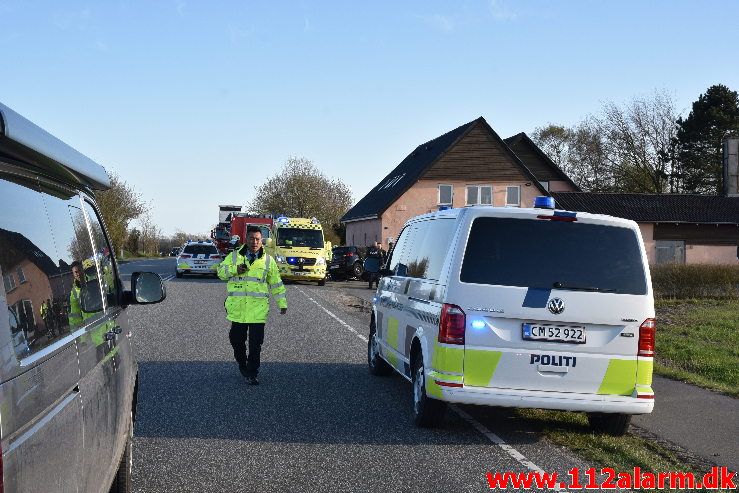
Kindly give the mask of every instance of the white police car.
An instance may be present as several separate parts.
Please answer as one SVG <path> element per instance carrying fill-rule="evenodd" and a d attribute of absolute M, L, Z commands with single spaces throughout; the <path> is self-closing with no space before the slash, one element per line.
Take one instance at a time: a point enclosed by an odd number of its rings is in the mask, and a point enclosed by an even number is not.
<path fill-rule="evenodd" d="M 218 251 L 213 242 L 200 240 L 194 241 L 186 241 L 178 255 L 176 261 L 176 277 L 181 278 L 184 274 L 207 275 L 217 277 L 216 271 L 218 264 L 222 261 L 223 257 Z"/>
<path fill-rule="evenodd" d="M 441 420 L 446 402 L 587 412 L 592 428 L 619 436 L 627 431 L 631 415 L 651 413 L 655 396 L 651 387 L 655 337 L 654 306 L 646 254 L 638 226 L 632 221 L 602 215 L 556 210 L 551 197 L 541 197 L 533 209 L 478 207 L 446 210 L 413 218 L 406 223 L 383 271 L 376 259 L 365 260 L 365 270 L 383 274 L 373 305 L 367 358 L 371 372 L 378 376 L 395 370 L 412 382 L 413 412 L 417 426 L 432 426 Z"/>

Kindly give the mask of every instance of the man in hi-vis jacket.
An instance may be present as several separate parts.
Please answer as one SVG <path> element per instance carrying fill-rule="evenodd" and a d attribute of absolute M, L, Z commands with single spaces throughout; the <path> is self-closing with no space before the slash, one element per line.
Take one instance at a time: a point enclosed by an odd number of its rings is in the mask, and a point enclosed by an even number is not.
<path fill-rule="evenodd" d="M 264 338 L 264 328 L 269 308 L 269 296 L 275 297 L 281 314 L 286 314 L 287 308 L 286 289 L 281 280 L 275 260 L 263 251 L 261 230 L 254 226 L 248 226 L 246 234 L 246 242 L 244 246 L 229 253 L 217 268 L 218 277 L 227 281 L 227 289 L 228 295 L 225 302 L 227 317 L 232 323 L 229 338 L 241 373 L 250 385 L 259 385 L 257 378 L 260 365 L 260 353 Z M 248 357 L 245 346 L 247 338 L 249 342 Z"/>

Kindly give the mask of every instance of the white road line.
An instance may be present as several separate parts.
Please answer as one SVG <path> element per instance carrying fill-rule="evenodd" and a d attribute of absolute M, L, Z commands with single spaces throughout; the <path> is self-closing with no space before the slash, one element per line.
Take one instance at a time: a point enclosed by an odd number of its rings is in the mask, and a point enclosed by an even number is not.
<path fill-rule="evenodd" d="M 452 403 L 449 407 L 458 415 L 507 454 L 523 466 L 532 471 L 541 474 L 545 473 L 542 469 L 528 459 L 512 446 L 508 445 L 505 441 L 467 413 Z M 367 338 L 326 308 L 302 290 L 296 287 L 296 290 L 305 296 L 330 316 L 366 343 Z M 563 491 L 559 484 L 553 488 L 557 491 Z"/>
<path fill-rule="evenodd" d="M 174 278 L 176 276 L 172 275 L 168 275 L 167 277 L 163 278 L 162 279 L 163 282 L 166 282 Z"/>
<path fill-rule="evenodd" d="M 330 316 L 351 332 L 353 333 L 360 339 L 366 343 L 368 339 L 347 323 L 342 320 L 311 297 L 302 290 L 301 289 L 297 289 L 300 293 L 307 297 L 309 300 L 315 304 Z"/>

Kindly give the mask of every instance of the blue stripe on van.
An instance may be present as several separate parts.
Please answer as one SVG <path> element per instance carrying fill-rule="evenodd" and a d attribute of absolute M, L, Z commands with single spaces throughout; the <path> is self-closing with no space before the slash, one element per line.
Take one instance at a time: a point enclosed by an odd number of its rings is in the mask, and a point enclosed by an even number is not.
<path fill-rule="evenodd" d="M 545 308 L 548 300 L 550 296 L 551 290 L 549 289 L 529 288 L 527 292 L 523 302 L 522 307 L 539 308 Z"/>

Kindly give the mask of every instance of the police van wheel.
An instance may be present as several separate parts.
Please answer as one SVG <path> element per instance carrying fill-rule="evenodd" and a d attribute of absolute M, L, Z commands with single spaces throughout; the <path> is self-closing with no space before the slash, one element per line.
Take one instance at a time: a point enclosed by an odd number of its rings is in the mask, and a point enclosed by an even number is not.
<path fill-rule="evenodd" d="M 178 278 L 182 278 L 182 276 L 183 274 L 178 271 L 176 271 L 175 276 Z"/>
<path fill-rule="evenodd" d="M 626 434 L 630 425 L 632 415 L 620 413 L 588 413 L 588 419 L 590 426 L 595 432 L 612 435 L 613 436 L 622 436 Z"/>
<path fill-rule="evenodd" d="M 446 403 L 438 400 L 429 398 L 426 393 L 425 388 L 425 373 L 422 354 L 419 352 L 413 360 L 412 380 L 413 394 L 413 410 L 414 422 L 417 427 L 430 428 L 440 425 L 443 421 L 446 410 Z"/>
<path fill-rule="evenodd" d="M 389 375 L 392 371 L 391 366 L 379 356 L 378 345 L 376 334 L 376 330 L 374 328 L 374 321 L 371 330 L 370 337 L 368 343 L 368 366 L 371 374 L 377 376 L 384 376 Z"/>

